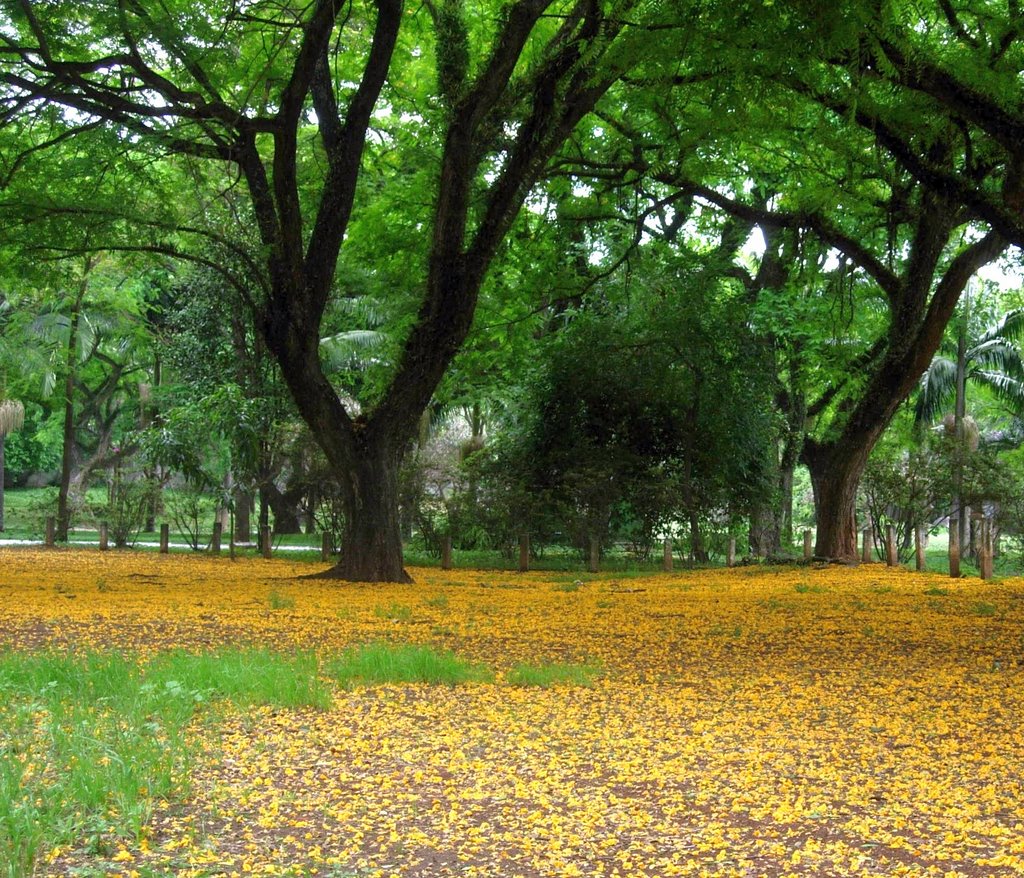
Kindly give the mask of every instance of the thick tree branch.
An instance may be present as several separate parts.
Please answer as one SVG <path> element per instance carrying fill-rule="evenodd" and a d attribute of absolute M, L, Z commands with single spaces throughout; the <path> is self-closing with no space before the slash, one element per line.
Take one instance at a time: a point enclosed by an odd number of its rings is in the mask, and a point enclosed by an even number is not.
<path fill-rule="evenodd" d="M 659 179 L 667 184 L 679 186 L 730 213 L 766 226 L 793 229 L 810 229 L 825 243 L 839 250 L 866 272 L 879 286 L 892 303 L 898 301 L 902 293 L 902 280 L 854 237 L 837 228 L 824 217 L 809 211 L 793 213 L 779 212 L 746 204 L 724 195 L 709 187 L 697 183 L 680 181 L 672 175 L 659 175 Z"/>

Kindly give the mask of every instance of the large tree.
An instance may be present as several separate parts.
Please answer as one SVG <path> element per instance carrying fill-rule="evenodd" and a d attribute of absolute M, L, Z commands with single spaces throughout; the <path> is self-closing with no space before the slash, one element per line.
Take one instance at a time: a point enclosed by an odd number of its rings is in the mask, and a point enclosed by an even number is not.
<path fill-rule="evenodd" d="M 817 553 L 825 557 L 852 558 L 856 553 L 855 501 L 858 481 L 869 452 L 932 359 L 969 277 L 1011 245 L 1024 242 L 1021 223 L 1024 96 L 1019 76 L 1024 49 L 1016 4 L 943 2 L 910 4 L 890 2 L 800 6 L 751 26 L 742 7 L 721 19 L 722 29 L 705 35 L 724 47 L 749 46 L 746 73 L 715 81 L 716 113 L 726 121 L 714 126 L 715 138 L 695 149 L 694 116 L 676 113 L 668 100 L 649 111 L 664 135 L 653 139 L 649 125 L 628 134 L 634 148 L 630 170 L 770 230 L 816 240 L 836 255 L 850 282 L 822 287 L 815 295 L 830 296 L 837 313 L 849 312 L 852 321 L 836 321 L 829 340 L 835 366 L 806 412 L 811 433 L 801 452 L 814 484 L 818 528 Z M 780 53 L 779 45 L 806 45 L 803 53 Z"/>
<path fill-rule="evenodd" d="M 124 153 L 179 156 L 193 163 L 233 167 L 244 183 L 260 243 L 257 268 L 264 287 L 249 298 L 259 327 L 306 422 L 317 437 L 343 486 L 346 524 L 341 560 L 331 574 L 351 580 L 400 581 L 409 578 L 403 569 L 396 494 L 397 464 L 443 374 L 468 333 L 483 281 L 527 194 L 549 160 L 624 71 L 639 61 L 642 44 L 649 64 L 660 41 L 671 39 L 655 3 L 602 0 L 517 0 L 502 6 L 445 0 L 412 11 L 396 0 L 354 5 L 328 0 L 296 6 L 274 2 L 145 4 L 137 1 L 52 4 L 20 0 L 3 14 L 0 44 L 3 119 L 20 125 L 29 113 L 53 127 L 36 141 L 62 149 L 70 131 L 114 130 Z M 336 267 L 357 198 L 366 143 L 375 116 L 426 120 L 434 134 L 433 214 L 420 288 L 423 295 L 386 387 L 371 410 L 349 411 L 324 373 L 319 348 L 321 321 L 333 291 Z M 203 233 L 201 219 L 152 246 L 181 251 L 189 231 Z M 425 64 L 434 58 L 434 87 L 424 87 Z"/>

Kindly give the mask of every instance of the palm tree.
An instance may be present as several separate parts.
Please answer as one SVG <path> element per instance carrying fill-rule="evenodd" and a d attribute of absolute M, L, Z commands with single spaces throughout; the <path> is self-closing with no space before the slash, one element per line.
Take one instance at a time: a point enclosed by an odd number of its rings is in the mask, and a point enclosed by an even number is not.
<path fill-rule="evenodd" d="M 922 378 L 915 406 L 915 425 L 933 424 L 953 408 L 952 431 L 960 442 L 966 444 L 969 439 L 966 412 L 966 391 L 968 383 L 987 388 L 1018 417 L 1024 416 L 1024 364 L 1017 343 L 1024 334 L 1024 309 L 1015 309 L 1005 314 L 996 324 L 972 333 L 977 328 L 972 319 L 969 293 L 956 325 L 956 339 L 945 341 Z M 958 466 L 953 475 L 957 509 L 963 511 L 964 505 L 961 491 L 962 475 Z M 959 514 L 960 546 L 967 546 L 967 515 Z"/>
<path fill-rule="evenodd" d="M 4 531 L 5 527 L 4 518 L 4 450 L 6 436 L 22 427 L 24 422 L 24 408 L 21 402 L 13 400 L 0 401 L 0 532 Z"/>

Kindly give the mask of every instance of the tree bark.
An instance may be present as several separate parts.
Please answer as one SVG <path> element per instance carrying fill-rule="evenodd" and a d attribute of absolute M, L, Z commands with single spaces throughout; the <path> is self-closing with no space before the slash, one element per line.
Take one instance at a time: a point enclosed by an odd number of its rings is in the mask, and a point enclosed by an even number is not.
<path fill-rule="evenodd" d="M 5 479 L 4 466 L 5 468 L 5 434 L 0 431 L 0 532 L 5 531 L 5 505 L 4 501 Z"/>
<path fill-rule="evenodd" d="M 809 445 L 805 448 L 804 457 L 810 472 L 815 505 L 817 537 L 815 554 L 820 557 L 854 561 L 857 557 L 856 495 L 860 478 L 875 438 L 865 437 L 857 446 L 848 450 L 837 446 Z"/>
<path fill-rule="evenodd" d="M 69 317 L 69 328 L 65 354 L 64 409 L 61 476 L 58 497 L 56 528 L 55 539 L 61 542 L 67 542 L 70 525 L 70 509 L 69 498 L 75 450 L 75 433 L 74 400 L 76 352 L 78 340 L 78 328 L 85 295 L 88 288 L 88 276 L 95 264 L 95 258 L 89 257 L 86 262 Z"/>
<path fill-rule="evenodd" d="M 236 486 L 233 493 L 235 510 L 234 541 L 240 543 L 251 543 L 251 523 L 252 497 L 251 493 Z"/>
<path fill-rule="evenodd" d="M 271 483 L 264 488 L 266 499 L 274 516 L 274 533 L 279 534 L 299 534 L 301 530 L 298 506 L 304 489 L 294 489 L 282 492 L 275 484 Z"/>
<path fill-rule="evenodd" d="M 340 563 L 316 577 L 361 582 L 412 582 L 411 578 L 404 568 L 398 502 L 398 472 L 402 455 L 385 450 L 367 448 L 342 475 L 342 497 L 345 514 Z"/>

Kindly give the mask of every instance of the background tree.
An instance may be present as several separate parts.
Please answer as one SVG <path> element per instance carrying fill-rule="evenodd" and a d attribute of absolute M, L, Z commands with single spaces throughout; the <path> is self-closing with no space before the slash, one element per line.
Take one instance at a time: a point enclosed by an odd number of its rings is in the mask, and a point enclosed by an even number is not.
<path fill-rule="evenodd" d="M 1016 308 L 1004 314 L 992 325 L 981 327 L 979 304 L 968 295 L 962 304 L 958 317 L 954 319 L 955 340 L 947 338 L 922 378 L 915 405 L 915 423 L 922 426 L 937 422 L 952 407 L 951 438 L 961 450 L 952 457 L 954 511 L 958 512 L 960 546 L 970 547 L 968 511 L 962 493 L 956 486 L 963 481 L 962 460 L 970 451 L 970 437 L 965 429 L 967 412 L 966 391 L 969 383 L 985 388 L 1004 403 L 1019 416 L 1024 414 L 1024 366 L 1017 343 L 1024 332 L 1024 311 Z"/>
<path fill-rule="evenodd" d="M 6 437 L 11 433 L 20 429 L 24 423 L 24 407 L 21 402 L 14 400 L 2 400 L 0 404 L 0 532 L 4 531 L 4 450 Z"/>

